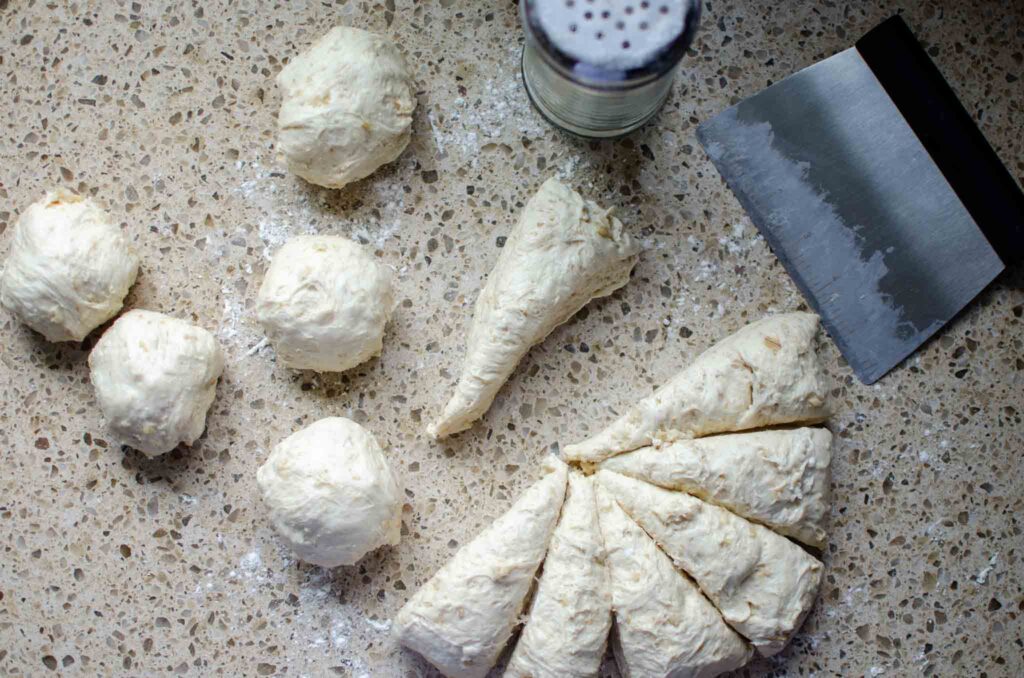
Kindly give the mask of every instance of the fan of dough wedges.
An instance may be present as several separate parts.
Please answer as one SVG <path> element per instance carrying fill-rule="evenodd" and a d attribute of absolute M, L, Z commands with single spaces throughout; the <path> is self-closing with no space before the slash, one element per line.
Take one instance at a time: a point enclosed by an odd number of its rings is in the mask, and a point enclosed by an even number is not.
<path fill-rule="evenodd" d="M 520 678 L 596 677 L 609 640 L 622 676 L 711 676 L 743 666 L 755 652 L 767 657 L 780 651 L 799 628 L 816 597 L 824 566 L 791 538 L 820 549 L 826 540 L 832 436 L 826 429 L 795 425 L 821 422 L 827 415 L 827 381 L 815 354 L 816 316 L 790 313 L 755 322 L 712 347 L 668 383 L 590 439 L 565 448 L 564 457 L 582 467 L 579 471 L 554 458 L 545 463 L 544 474 L 507 512 L 462 549 L 410 599 L 394 620 L 397 639 L 452 678 L 484 677 L 494 664 L 526 613 L 526 620 L 504 675 Z M 527 599 L 537 573 L 541 574 L 531 601 Z"/>

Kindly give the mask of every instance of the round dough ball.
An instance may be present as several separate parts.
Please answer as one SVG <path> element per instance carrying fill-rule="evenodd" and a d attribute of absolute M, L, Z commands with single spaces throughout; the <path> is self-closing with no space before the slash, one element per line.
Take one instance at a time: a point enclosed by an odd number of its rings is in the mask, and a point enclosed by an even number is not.
<path fill-rule="evenodd" d="M 64 190 L 56 190 L 27 208 L 15 224 L 12 244 L 0 284 L 0 302 L 24 323 L 51 341 L 80 341 L 94 329 L 112 317 L 121 309 L 124 298 L 138 275 L 139 258 L 117 224 L 92 200 Z"/>
<path fill-rule="evenodd" d="M 291 61 L 278 75 L 277 82 L 282 91 L 282 103 L 278 118 L 279 134 L 279 151 L 290 171 L 312 183 L 331 188 L 338 188 L 368 176 L 381 166 L 395 160 L 407 146 L 411 135 L 412 114 L 416 105 L 413 83 L 404 59 L 393 43 L 383 36 L 350 27 L 336 27 L 318 40 L 306 51 Z"/>
<path fill-rule="evenodd" d="M 347 370 L 380 353 L 385 328 L 395 305 L 391 271 L 359 244 L 339 236 L 299 236 L 288 241 L 275 255 L 259 291 L 256 308 L 257 317 L 281 361 L 288 367 L 326 372 Z"/>
<path fill-rule="evenodd" d="M 377 441 L 366 429 L 346 418 L 332 417 L 320 420 L 286 438 L 273 449 L 266 462 L 257 470 L 257 481 L 275 529 L 301 560 L 325 567 L 354 564 L 369 552 L 385 545 L 397 545 L 400 540 L 402 499 L 398 483 Z"/>
<path fill-rule="evenodd" d="M 222 350 L 211 332 L 186 322 L 160 313 L 143 310 L 132 310 L 122 316 L 102 336 L 89 356 L 91 380 L 109 428 L 118 439 L 151 457 L 170 451 L 181 442 L 191 445 L 204 431 L 206 414 L 214 399 L 217 381 L 223 371 L 224 361 Z"/>

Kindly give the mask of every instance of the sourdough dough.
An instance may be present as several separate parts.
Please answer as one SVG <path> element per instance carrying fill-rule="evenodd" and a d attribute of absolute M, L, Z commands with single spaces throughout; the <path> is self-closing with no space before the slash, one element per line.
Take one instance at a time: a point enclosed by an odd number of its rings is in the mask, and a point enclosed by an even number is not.
<path fill-rule="evenodd" d="M 422 655 L 448 678 L 483 678 L 495 662 L 516 626 L 535 575 L 543 559 L 563 502 L 566 486 L 567 466 L 552 458 L 545 469 L 546 475 L 527 490 L 513 506 L 473 540 L 462 548 L 412 597 L 395 618 L 394 633 L 399 642 Z"/>
<path fill-rule="evenodd" d="M 0 302 L 24 323 L 51 341 L 80 341 L 94 329 L 114 316 L 121 309 L 124 298 L 137 277 L 139 258 L 114 220 L 92 200 L 58 188 L 28 207 L 15 224 L 11 247 L 0 284 Z"/>
<path fill-rule="evenodd" d="M 807 313 L 789 313 L 765 318 L 749 325 L 705 351 L 696 361 L 651 395 L 642 400 L 598 434 L 580 443 L 565 446 L 565 459 L 592 464 L 619 453 L 633 450 L 643 446 L 714 434 L 796 422 L 815 423 L 827 419 L 829 381 L 815 353 L 818 317 Z"/>
<path fill-rule="evenodd" d="M 428 427 L 429 434 L 439 438 L 464 430 L 485 413 L 498 392 L 525 353 L 594 298 L 608 295 L 628 282 L 630 272 L 636 262 L 638 249 L 619 221 L 595 203 L 586 199 L 554 178 L 548 179 L 527 205 L 509 237 L 477 301 L 468 336 L 466 355 L 461 375 L 455 391 L 439 419 Z"/>
<path fill-rule="evenodd" d="M 826 527 L 829 511 L 832 434 L 827 429 L 807 427 L 720 435 L 677 442 L 662 448 L 648 447 L 613 457 L 601 463 L 600 468 L 643 480 L 668 489 L 680 490 L 726 508 L 737 514 L 818 548 L 823 547 L 827 536 Z"/>
<path fill-rule="evenodd" d="M 822 564 L 797 545 L 766 528 L 743 519 L 723 508 L 709 504 L 687 494 L 664 489 L 602 469 L 596 475 L 598 483 L 612 495 L 616 501 L 701 588 L 731 626 L 750 641 L 762 655 L 769 656 L 779 652 L 798 628 L 813 604 L 822 577 Z"/>
<path fill-rule="evenodd" d="M 328 568 L 354 564 L 369 552 L 382 546 L 398 544 L 400 540 L 402 497 L 397 480 L 374 436 L 360 425 L 346 418 L 330 417 L 318 421 L 290 435 L 274 448 L 266 461 L 257 471 L 257 480 L 272 523 L 281 537 L 301 560 Z"/>
<path fill-rule="evenodd" d="M 338 188 L 368 176 L 381 166 L 395 160 L 409 143 L 413 113 L 416 103 L 413 83 L 405 60 L 392 41 L 380 35 L 340 25 L 332 29 L 286 66 L 276 78 L 282 93 L 282 103 L 278 119 L 279 133 L 278 148 L 290 171 L 312 183 L 331 188 Z"/>
<path fill-rule="evenodd" d="M 281 361 L 288 367 L 322 372 L 347 370 L 380 353 L 385 327 L 395 306 L 391 271 L 362 246 L 341 236 L 308 235 L 292 238 L 276 253 L 259 291 L 256 306 L 257 317 Z"/>
<path fill-rule="evenodd" d="M 101 337 L 89 356 L 90 375 L 100 407 L 113 434 L 121 441 L 152 457 L 173 450 L 181 441 L 189 445 L 203 433 L 207 411 L 214 400 L 217 381 L 223 371 L 224 361 L 222 351 L 213 335 L 204 329 L 164 314 L 143 310 L 133 310 L 124 314 Z"/>
<path fill-rule="evenodd" d="M 570 471 L 568 492 L 543 565 L 542 575 L 532 602 L 528 618 L 504 676 L 508 678 L 587 678 L 597 676 L 604 654 L 611 623 L 611 595 L 605 563 L 605 549 L 600 531 L 592 481 L 578 472 Z"/>
<path fill-rule="evenodd" d="M 625 514 L 603 487 L 598 484 L 596 490 L 601 530 L 606 545 L 616 623 L 613 639 L 613 653 L 623 678 L 706 678 L 738 668 L 748 661 L 752 653 L 750 648 L 723 620 L 720 614 L 689 579 L 674 569 L 671 561 L 639 526 Z"/>

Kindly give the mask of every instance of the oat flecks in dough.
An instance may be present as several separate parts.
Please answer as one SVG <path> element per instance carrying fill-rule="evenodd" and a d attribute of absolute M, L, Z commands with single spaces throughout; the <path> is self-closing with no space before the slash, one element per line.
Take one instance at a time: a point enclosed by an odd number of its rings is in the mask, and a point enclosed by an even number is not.
<path fill-rule="evenodd" d="M 15 224 L 11 246 L 0 281 L 0 302 L 24 323 L 51 341 L 81 341 L 94 329 L 117 314 L 138 273 L 139 257 L 112 217 L 92 200 L 59 188 L 27 208 Z"/>
<path fill-rule="evenodd" d="M 814 350 L 819 318 L 809 313 L 789 313 L 765 318 L 747 326 L 708 349 L 689 366 L 650 396 L 643 399 L 622 416 L 590 439 L 564 447 L 565 459 L 593 464 L 619 453 L 633 450 L 643 446 L 719 433 L 792 423 L 817 423 L 827 418 L 829 381 Z"/>
<path fill-rule="evenodd" d="M 830 475 L 832 435 L 827 429 L 805 427 L 718 435 L 692 440 L 679 441 L 663 447 L 646 447 L 605 460 L 599 467 L 674 490 L 680 490 L 726 508 L 737 514 L 818 548 L 823 547 L 827 538 L 826 526 L 830 509 Z"/>
<path fill-rule="evenodd" d="M 575 471 L 570 471 L 568 492 L 559 521 L 554 531 L 527 621 L 505 673 L 505 678 L 587 678 L 597 675 L 604 655 L 611 623 L 611 593 L 605 561 L 605 549 L 600 530 L 592 480 Z"/>
<path fill-rule="evenodd" d="M 368 176 L 381 166 L 395 160 L 407 146 L 411 137 L 412 115 L 416 105 L 415 90 L 406 62 L 393 42 L 386 37 L 355 28 L 340 26 L 332 29 L 289 63 L 276 78 L 283 98 L 278 118 L 279 135 L 278 150 L 291 171 L 309 182 L 330 188 L 338 188 Z"/>
<path fill-rule="evenodd" d="M 675 569 L 670 559 L 640 527 L 626 515 L 604 487 L 595 484 L 601 529 L 607 550 L 616 626 L 613 636 L 613 652 L 623 678 L 709 677 L 741 667 L 751 658 L 752 650 L 723 620 L 718 612 L 692 581 Z"/>
<path fill-rule="evenodd" d="M 274 448 L 266 461 L 257 471 L 256 477 L 272 523 L 280 536 L 301 560 L 329 568 L 354 564 L 371 551 L 385 545 L 396 545 L 400 542 L 402 494 L 396 477 L 375 437 L 356 422 L 340 417 L 329 417 L 320 420 L 290 435 Z"/>
<path fill-rule="evenodd" d="M 526 206 L 477 300 L 468 336 L 465 361 L 457 387 L 439 419 L 428 427 L 429 434 L 439 438 L 464 430 L 487 411 L 497 393 L 526 352 L 595 297 L 606 296 L 627 283 L 639 250 L 618 220 L 595 203 L 586 199 L 554 178 L 548 179 Z"/>
<path fill-rule="evenodd" d="M 279 358 L 288 368 L 341 373 L 381 353 L 385 329 L 394 308 L 393 276 L 389 268 L 376 260 L 372 253 L 361 245 L 341 236 L 305 235 L 292 238 L 276 252 L 258 293 L 255 313 Z"/>
<path fill-rule="evenodd" d="M 512 507 L 472 541 L 459 550 L 408 602 L 395 617 L 394 633 L 400 643 L 422 655 L 448 678 L 480 678 L 486 674 L 506 644 L 519 620 L 528 592 L 544 556 L 564 499 L 568 470 L 564 463 L 552 458 L 546 468 L 547 474 L 527 490 Z"/>
<path fill-rule="evenodd" d="M 181 442 L 191 445 L 205 430 L 206 415 L 215 397 L 216 385 L 224 367 L 223 353 L 212 333 L 188 322 L 159 313 L 137 309 L 124 314 L 103 334 L 89 356 L 90 377 L 108 427 L 117 439 L 152 457 L 171 451 Z"/>
<path fill-rule="evenodd" d="M 710 504 L 684 493 L 664 489 L 602 469 L 596 475 L 598 483 L 612 494 L 617 502 L 700 587 L 716 606 L 729 624 L 752 643 L 763 656 L 770 656 L 780 651 L 799 627 L 814 602 L 822 575 L 822 564 L 794 543 L 764 527 L 740 518 L 726 509 Z"/>

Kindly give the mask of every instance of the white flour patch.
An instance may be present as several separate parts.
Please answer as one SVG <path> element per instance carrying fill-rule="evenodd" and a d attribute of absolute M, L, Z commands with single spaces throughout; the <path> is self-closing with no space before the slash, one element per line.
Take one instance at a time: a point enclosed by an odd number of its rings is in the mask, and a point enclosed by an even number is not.
<path fill-rule="evenodd" d="M 297 612 L 294 623 L 297 627 L 295 643 L 302 646 L 307 665 L 321 660 L 325 653 L 330 664 L 343 667 L 353 676 L 370 676 L 369 668 L 364 660 L 353 653 L 374 643 L 379 644 L 382 639 L 368 635 L 367 628 L 376 636 L 378 632 L 371 621 L 363 617 L 362 613 L 350 605 L 341 603 L 333 590 L 333 578 L 330 570 L 315 568 L 307 573 L 300 585 Z"/>
<path fill-rule="evenodd" d="M 990 558 L 988 562 L 978 573 L 975 577 L 975 581 L 980 584 L 986 584 L 991 573 L 995 566 L 998 556 L 998 552 Z"/>
<path fill-rule="evenodd" d="M 380 633 L 386 633 L 390 631 L 392 625 L 390 620 L 385 620 L 381 621 L 367 618 L 365 621 L 370 628 Z"/>
<path fill-rule="evenodd" d="M 579 168 L 581 163 L 581 158 L 577 154 L 566 158 L 558 165 L 557 176 L 564 181 L 571 181 Z"/>
<path fill-rule="evenodd" d="M 257 234 L 264 246 L 262 253 L 265 259 L 270 259 L 275 251 L 294 235 L 317 233 L 321 214 L 313 208 L 309 194 L 302 193 L 290 199 L 285 196 L 287 192 L 279 189 L 279 183 L 288 179 L 284 174 L 263 168 L 258 162 L 249 163 L 248 171 L 252 178 L 242 182 L 234 192 L 244 200 L 245 204 L 254 208 L 260 212 L 256 225 Z"/>
<path fill-rule="evenodd" d="M 719 266 L 714 262 L 705 259 L 700 261 L 697 267 L 697 270 L 694 276 L 694 280 L 701 282 L 706 281 L 715 275 L 719 270 Z"/>
<path fill-rule="evenodd" d="M 246 312 L 245 299 L 232 285 L 223 285 L 221 289 L 222 299 L 222 315 L 217 335 L 236 361 L 248 355 L 253 346 L 258 344 L 263 339 L 262 334 L 255 325 L 255 319 Z"/>
<path fill-rule="evenodd" d="M 738 255 L 745 253 L 762 238 L 756 231 L 752 238 L 746 238 L 745 233 L 746 229 L 744 224 L 740 223 L 736 223 L 730 227 L 727 234 L 718 238 L 718 242 L 729 254 Z"/>
<path fill-rule="evenodd" d="M 435 143 L 443 157 L 454 155 L 458 161 L 470 161 L 473 166 L 477 164 L 481 146 L 490 143 L 504 142 L 511 145 L 522 138 L 539 139 L 547 133 L 549 128 L 532 107 L 522 85 L 518 67 L 520 48 L 516 43 L 508 48 L 508 58 L 498 61 L 501 65 L 495 76 L 452 101 L 450 105 L 439 103 L 435 110 L 429 112 L 428 117 Z"/>
<path fill-rule="evenodd" d="M 380 250 L 401 228 L 401 221 L 404 214 L 404 191 L 398 179 L 368 182 L 367 189 L 371 194 L 365 202 L 381 207 L 368 217 L 335 214 L 328 205 L 331 190 L 314 188 L 290 198 L 287 191 L 279 190 L 279 182 L 287 180 L 281 173 L 264 169 L 257 163 L 252 163 L 249 168 L 254 177 L 240 184 L 235 193 L 260 212 L 256 226 L 257 234 L 263 244 L 263 257 L 268 260 L 291 238 L 298 235 L 333 234 L 342 235 Z"/>

